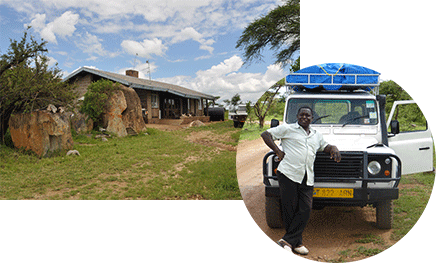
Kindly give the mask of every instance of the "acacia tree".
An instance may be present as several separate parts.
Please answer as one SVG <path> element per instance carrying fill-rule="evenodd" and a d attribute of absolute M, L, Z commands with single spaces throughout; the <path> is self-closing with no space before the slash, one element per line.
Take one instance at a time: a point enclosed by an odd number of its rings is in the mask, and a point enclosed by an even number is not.
<path fill-rule="evenodd" d="M 258 119 L 259 123 L 259 127 L 262 129 L 263 128 L 265 119 L 270 109 L 273 105 L 275 101 L 274 99 L 279 92 L 281 88 L 285 86 L 285 77 L 277 82 L 266 91 L 253 107 L 254 114 L 255 114 Z M 291 67 L 290 70 L 292 72 L 298 71 L 300 68 L 300 58 L 298 58 Z"/>
<path fill-rule="evenodd" d="M 286 65 L 290 63 L 292 55 L 300 49 L 300 0 L 288 0 L 285 5 L 279 6 L 271 11 L 265 16 L 255 20 L 247 26 L 238 40 L 235 47 L 244 50 L 244 63 L 250 63 L 254 60 L 261 60 L 263 56 L 261 53 L 266 47 L 270 47 L 270 49 L 275 51 L 276 63 L 282 63 L 282 65 Z"/>
<path fill-rule="evenodd" d="M 278 93 L 281 88 L 285 84 L 285 80 L 281 79 L 275 84 L 266 91 L 262 96 L 255 104 L 253 108 L 254 113 L 258 119 L 260 129 L 262 129 L 264 125 L 265 118 L 269 110 L 274 103 L 274 99 L 275 97 Z"/>
<path fill-rule="evenodd" d="M 74 100 L 76 96 L 74 92 L 75 86 L 62 82 L 61 71 L 57 66 L 49 68 L 48 63 L 48 58 L 44 55 L 47 51 L 45 41 L 38 42 L 32 36 L 28 36 L 27 31 L 25 31 L 21 41 L 12 40 L 7 53 L 1 55 L 0 64 L 0 142 L 4 142 L 4 137 L 8 128 L 8 124 L 11 114 L 18 112 L 29 112 L 38 109 L 46 108 L 50 104 L 57 106 L 66 106 L 71 104 Z"/>
<path fill-rule="evenodd" d="M 237 93 L 229 100 L 227 99 L 222 101 L 227 105 L 225 106 L 227 106 L 231 109 L 236 107 L 241 101 L 240 95 Z"/>

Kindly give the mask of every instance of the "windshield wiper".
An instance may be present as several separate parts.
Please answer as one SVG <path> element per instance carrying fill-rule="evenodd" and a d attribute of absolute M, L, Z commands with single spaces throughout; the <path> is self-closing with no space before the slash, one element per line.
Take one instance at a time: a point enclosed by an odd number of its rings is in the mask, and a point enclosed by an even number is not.
<path fill-rule="evenodd" d="M 351 123 L 355 121 L 356 120 L 363 118 L 368 118 L 369 116 L 370 115 L 366 115 L 362 116 L 356 117 L 344 123 L 342 126 L 343 127 L 346 125 Z"/>
<path fill-rule="evenodd" d="M 312 123 L 314 123 L 321 119 L 332 116 L 330 115 L 325 115 L 320 117 L 319 117 L 312 121 Z"/>

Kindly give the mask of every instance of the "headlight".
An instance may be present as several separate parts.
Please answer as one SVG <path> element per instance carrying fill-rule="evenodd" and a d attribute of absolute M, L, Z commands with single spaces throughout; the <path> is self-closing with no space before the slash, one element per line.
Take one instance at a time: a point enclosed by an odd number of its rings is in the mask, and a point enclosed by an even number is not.
<path fill-rule="evenodd" d="M 373 175 L 375 175 L 379 173 L 381 169 L 381 166 L 379 162 L 377 161 L 371 161 L 368 165 L 367 169 L 369 170 L 367 171 Z"/>

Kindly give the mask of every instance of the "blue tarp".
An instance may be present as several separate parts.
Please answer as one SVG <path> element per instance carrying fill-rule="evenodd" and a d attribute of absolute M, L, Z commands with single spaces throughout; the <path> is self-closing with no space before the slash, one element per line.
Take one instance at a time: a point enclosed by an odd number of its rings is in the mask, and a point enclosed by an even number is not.
<path fill-rule="evenodd" d="M 379 73 L 371 69 L 365 67 L 343 63 L 326 63 L 305 68 L 291 74 L 286 77 L 286 83 L 290 85 L 295 85 L 297 89 L 302 86 L 311 89 L 321 86 L 327 90 L 338 90 L 345 86 L 349 88 L 351 87 L 362 88 L 369 91 L 374 87 L 379 85 Z"/>

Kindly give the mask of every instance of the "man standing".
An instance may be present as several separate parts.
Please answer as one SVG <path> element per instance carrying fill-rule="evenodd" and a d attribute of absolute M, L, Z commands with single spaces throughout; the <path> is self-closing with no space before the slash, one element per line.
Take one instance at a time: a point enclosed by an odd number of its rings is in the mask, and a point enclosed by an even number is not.
<path fill-rule="evenodd" d="M 312 206 L 314 177 L 313 167 L 317 151 L 323 151 L 330 154 L 331 158 L 338 162 L 342 159 L 337 147 L 329 144 L 324 140 L 322 134 L 309 127 L 313 119 L 313 112 L 310 107 L 304 106 L 299 109 L 297 115 L 297 123 L 285 124 L 269 129 L 261 134 L 266 145 L 272 149 L 281 161 L 277 170 L 282 205 L 283 219 L 285 225 L 286 233 L 278 242 L 282 247 L 289 246 L 295 253 L 306 255 L 309 251 L 302 243 L 302 233 L 309 219 Z M 281 138 L 283 151 L 273 142 Z"/>

